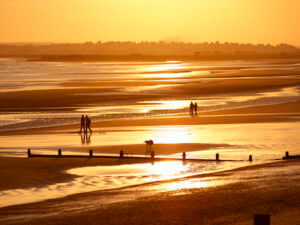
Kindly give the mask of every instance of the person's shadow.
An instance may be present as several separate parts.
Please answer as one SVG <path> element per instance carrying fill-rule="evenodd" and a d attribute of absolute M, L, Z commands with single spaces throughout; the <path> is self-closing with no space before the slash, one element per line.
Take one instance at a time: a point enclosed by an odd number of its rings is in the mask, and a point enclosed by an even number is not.
<path fill-rule="evenodd" d="M 91 133 L 82 133 L 80 134 L 81 138 L 81 144 L 84 145 L 89 145 L 91 142 L 91 135 L 92 137 Z"/>

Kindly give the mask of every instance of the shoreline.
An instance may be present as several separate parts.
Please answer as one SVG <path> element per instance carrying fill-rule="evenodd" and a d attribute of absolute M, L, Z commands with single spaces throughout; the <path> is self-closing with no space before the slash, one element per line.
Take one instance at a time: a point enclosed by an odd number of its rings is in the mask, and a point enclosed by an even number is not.
<path fill-rule="evenodd" d="M 278 104 L 241 108 L 220 110 L 205 112 L 199 112 L 198 116 L 194 117 L 187 115 L 182 115 L 162 117 L 137 118 L 133 118 L 113 120 L 109 120 L 92 122 L 92 127 L 96 132 L 99 127 L 101 132 L 110 132 L 112 127 L 121 127 L 144 126 L 161 126 L 192 125 L 202 125 L 225 124 L 254 123 L 291 122 L 296 122 L 300 121 L 300 101 L 295 102 Z M 0 136 L 15 135 L 37 134 L 62 133 L 77 133 L 77 129 L 80 129 L 80 124 L 70 124 L 66 125 L 58 125 L 51 127 L 33 128 L 14 130 L 0 131 Z"/>
<path fill-rule="evenodd" d="M 99 166 L 113 166 L 152 163 L 151 158 L 139 159 L 129 158 L 122 160 L 118 158 L 91 158 L 87 157 L 83 158 L 71 157 L 28 157 L 0 157 L 0 178 L 0 191 L 15 189 L 20 189 L 38 187 L 44 187 L 56 183 L 67 182 L 77 177 L 71 174 L 66 173 L 67 170 L 77 168 Z M 225 163 L 225 161 L 201 161 L 202 164 L 217 163 Z M 175 160 L 169 159 L 171 160 L 161 160 L 166 162 Z M 234 161 L 231 163 L 237 163 L 241 161 Z"/>
<path fill-rule="evenodd" d="M 30 224 L 42 224 L 50 221 L 54 224 L 73 224 L 75 218 L 78 218 L 78 215 L 85 215 L 89 214 L 88 221 L 92 224 L 98 220 L 96 215 L 104 215 L 101 221 L 105 221 L 105 224 L 115 224 L 111 221 L 108 220 L 117 207 L 125 218 L 130 218 L 131 212 L 127 216 L 122 212 L 129 212 L 125 209 L 139 206 L 145 211 L 150 204 L 155 204 L 158 202 L 176 201 L 177 198 L 183 205 L 188 204 L 193 209 L 192 205 L 189 203 L 195 196 L 198 200 L 199 195 L 206 199 L 207 195 L 211 192 L 213 193 L 212 197 L 217 194 L 220 191 L 225 193 L 229 190 L 230 195 L 233 195 L 232 188 L 241 194 L 246 191 L 247 195 L 242 200 L 248 199 L 248 195 L 256 192 L 259 196 L 262 189 L 253 189 L 253 185 L 250 183 L 261 182 L 255 178 L 251 179 L 246 183 L 242 184 L 237 181 L 219 186 L 208 187 L 192 189 L 187 189 L 185 194 L 181 195 L 175 194 L 181 190 L 175 191 L 167 191 L 168 195 L 159 192 L 159 193 L 154 192 L 148 196 L 147 195 L 141 198 L 139 192 L 143 190 L 147 190 L 152 187 L 159 186 L 163 184 L 170 184 L 176 182 L 185 181 L 197 178 L 201 178 L 218 177 L 218 180 L 223 179 L 226 177 L 231 176 L 235 177 L 238 174 L 243 177 L 243 173 L 255 174 L 261 170 L 273 171 L 273 169 L 294 166 L 299 166 L 299 160 L 291 160 L 287 161 L 280 161 L 256 165 L 252 165 L 225 171 L 207 174 L 194 175 L 194 176 L 179 178 L 154 182 L 109 190 L 96 191 L 71 195 L 61 198 L 22 205 L 11 206 L 0 208 L 0 221 L 5 222 L 9 222 L 4 215 L 8 217 L 12 218 L 14 214 L 23 215 L 21 214 L 31 209 L 35 209 L 36 215 L 30 219 Z M 68 213 L 64 215 L 58 213 L 54 217 L 50 216 L 52 211 L 56 210 L 54 205 L 65 205 L 65 204 L 69 205 Z M 120 195 L 120 203 L 113 201 L 104 207 L 105 202 L 99 202 L 95 199 L 103 199 L 110 198 L 111 195 Z M 71 206 L 72 202 L 83 203 L 82 201 L 89 202 L 84 209 L 80 207 L 73 211 Z M 272 174 L 265 182 L 268 186 L 274 184 L 272 180 L 279 180 Z M 136 195 L 137 198 L 129 199 L 122 197 L 122 191 L 131 195 Z M 283 207 L 279 210 L 272 204 L 272 214 L 277 214 L 274 212 L 283 212 Z M 296 200 L 290 201 L 291 207 L 299 207 L 299 201 Z M 234 196 L 230 201 L 235 204 L 240 201 Z M 276 183 L 275 190 L 270 191 L 270 196 L 274 192 L 279 192 L 276 188 L 279 184 Z M 244 215 L 243 220 L 251 219 L 248 211 L 247 216 Z M 297 193 L 296 189 L 291 189 L 289 196 L 293 193 Z M 154 208 L 149 207 L 149 211 L 155 214 Z M 211 204 L 207 202 L 209 210 L 213 210 Z M 223 202 L 219 207 L 226 207 L 227 203 Z M 147 221 L 152 218 L 148 216 L 144 216 Z M 16 216 L 15 221 L 22 223 Z M 123 220 L 116 224 L 124 224 Z M 140 190 L 138 193 L 133 194 L 135 191 Z M 175 208 L 181 208 L 179 204 Z M 242 190 L 235 189 L 235 187 L 238 187 Z M 283 200 L 284 195 L 279 198 Z M 287 199 L 280 203 L 287 202 Z M 141 219 L 139 216 L 134 219 Z M 283 186 L 288 187 L 288 183 Z M 241 212 L 239 210 L 232 212 Z M 291 178 L 285 177 L 286 180 Z M 255 208 L 260 207 L 258 204 Z M 51 207 L 48 209 L 49 203 Z M 209 215 L 208 219 L 212 219 Z M 55 219 L 59 217 L 59 221 Z M 263 190 L 267 188 L 264 186 Z M 28 222 L 26 219 L 24 223 Z M 177 222 L 174 224 L 181 224 Z M 143 204 L 147 204 L 144 207 Z M 266 213 L 268 210 L 264 210 Z M 169 211 L 168 213 L 165 215 L 169 215 Z"/>
<path fill-rule="evenodd" d="M 78 158 L 44 158 L 40 157 L 28 158 L 0 157 L 0 174 L 3 179 L 0 180 L 0 191 L 7 191 L 17 189 L 25 189 L 46 187 L 50 185 L 72 181 L 79 176 L 65 172 L 70 169 L 99 166 L 110 166 L 129 165 L 151 163 L 148 159 L 141 160 L 129 159 L 125 160 L 113 159 L 100 159 L 92 158 L 94 159 Z M 129 186 L 113 188 L 109 189 L 92 191 L 93 192 L 114 190 L 127 188 L 130 187 L 141 186 L 151 184 L 178 181 L 187 179 L 207 177 L 230 172 L 259 168 L 283 163 L 285 161 L 281 160 L 280 161 L 253 163 L 255 165 L 241 165 L 237 168 L 229 169 L 224 168 L 224 170 L 204 173 L 198 174 L 186 175 L 182 177 L 173 178 L 160 180 L 156 180 L 144 183 L 129 185 Z M 90 193 L 88 192 L 83 192 L 71 195 Z M 207 164 L 217 162 L 201 162 Z M 7 165 L 13 165 L 13 167 L 7 167 Z M 33 203 L 24 203 L 28 205 Z M 174 160 L 166 160 L 170 162 Z M 59 198 L 71 196 L 69 195 Z M 222 164 L 222 161 L 218 162 Z M 46 199 L 41 201 L 47 201 Z M 17 205 L 23 205 L 22 203 Z M 13 178 L 11 177 L 15 174 Z"/>
<path fill-rule="evenodd" d="M 132 182 L 130 177 L 124 176 L 128 183 L 120 186 L 120 184 L 116 183 L 112 186 L 96 186 L 91 189 L 83 189 L 80 191 L 77 190 L 79 186 L 75 184 L 81 179 L 85 184 L 87 177 L 89 176 L 70 173 L 66 172 L 73 169 L 86 169 L 100 166 L 108 168 L 112 166 L 125 166 L 129 168 L 131 166 L 152 164 L 150 160 L 140 160 L 130 159 L 126 160 L 110 159 L 92 159 L 86 160 L 79 158 L 64 158 L 57 161 L 54 159 L 36 158 L 33 160 L 25 160 L 30 163 L 20 163 L 21 160 L 15 158 L 11 158 L 3 163 L 3 158 L 0 158 L 2 172 L 3 170 L 2 165 L 11 164 L 14 160 L 14 167 L 10 167 L 6 169 L 4 174 L 0 172 L 1 177 L 10 182 L 0 182 L 0 200 L 2 195 L 3 197 L 0 209 L 10 207 L 33 204 L 41 202 L 49 201 L 66 198 L 70 196 L 96 192 L 106 192 L 122 190 L 129 188 L 134 188 L 157 184 L 170 182 L 197 177 L 209 177 L 222 172 L 231 171 L 226 167 L 214 171 L 210 171 L 199 174 L 195 174 L 175 175 L 175 177 L 169 178 L 162 178 L 142 179 L 137 182 Z M 12 200 L 13 195 L 18 193 L 24 193 L 21 195 L 25 200 L 19 201 Z M 173 160 L 157 161 L 156 163 L 163 162 L 176 162 Z M 214 162 L 201 162 L 201 165 L 208 165 Z M 60 190 L 64 192 L 64 194 L 54 194 Z M 37 197 L 31 196 L 35 193 L 41 196 L 36 198 Z M 67 190 L 71 188 L 75 188 L 76 192 Z M 46 189 L 53 189 L 56 191 L 49 191 L 45 192 Z M 220 160 L 219 164 L 226 163 L 221 161 Z M 27 201 L 28 198 L 32 200 Z"/>

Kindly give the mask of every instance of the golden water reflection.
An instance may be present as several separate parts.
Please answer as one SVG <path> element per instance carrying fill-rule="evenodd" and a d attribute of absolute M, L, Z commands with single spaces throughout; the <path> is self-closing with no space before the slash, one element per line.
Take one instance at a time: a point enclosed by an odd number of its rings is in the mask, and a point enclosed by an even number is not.
<path fill-rule="evenodd" d="M 64 183 L 55 183 L 48 186 L 44 186 L 25 189 L 16 189 L 0 191 L 0 207 L 18 204 L 22 204 L 27 203 L 62 197 L 73 194 L 92 191 L 113 189 L 117 188 L 128 187 L 127 189 L 119 189 L 120 193 L 127 192 L 116 198 L 109 198 L 109 200 L 118 201 L 120 197 L 128 195 L 128 188 L 133 190 L 133 198 L 151 195 L 152 194 L 167 191 L 178 191 L 171 194 L 179 194 L 188 189 L 213 186 L 219 183 L 213 177 L 209 179 L 202 178 L 198 179 L 194 178 L 190 180 L 183 177 L 197 173 L 212 172 L 223 168 L 215 168 L 221 164 L 208 163 L 210 164 L 194 163 L 181 164 L 183 162 L 173 161 L 167 162 L 158 162 L 153 164 L 149 163 L 128 165 L 104 166 L 88 167 L 77 168 L 66 171 L 67 173 L 77 175 L 74 179 Z M 181 181 L 170 181 L 166 184 L 163 180 L 172 179 L 180 177 Z M 142 186 L 136 186 L 134 185 L 147 183 L 149 184 Z M 100 204 L 98 199 L 97 204 Z M 156 181 L 163 181 L 161 182 L 154 182 Z"/>
<path fill-rule="evenodd" d="M 163 127 L 156 127 L 152 132 L 152 134 L 155 138 L 155 142 L 160 143 L 192 143 L 193 141 L 193 137 L 190 129 L 188 128 L 190 127 L 182 126 L 167 126 Z"/>
<path fill-rule="evenodd" d="M 148 68 L 149 71 L 152 72 L 164 71 L 173 70 L 186 69 L 187 67 L 180 63 L 169 63 L 165 64 L 162 64 L 156 65 L 149 67 Z"/>
<path fill-rule="evenodd" d="M 76 185 L 81 185 L 81 183 L 87 184 L 91 184 L 99 189 L 105 189 L 116 188 L 151 182 L 163 181 L 149 187 L 144 187 L 150 190 L 168 191 L 172 191 L 197 188 L 202 188 L 226 184 L 233 181 L 231 180 L 225 180 L 218 177 L 210 176 L 209 175 L 205 176 L 204 174 L 208 174 L 213 172 L 217 172 L 223 170 L 236 168 L 247 164 L 247 162 L 242 163 L 220 163 L 210 162 L 203 163 L 199 162 L 195 163 L 190 162 L 184 163 L 180 161 L 161 161 L 161 162 L 108 166 L 99 166 L 76 168 L 68 170 L 67 173 L 78 176 Z M 187 178 L 191 176 L 198 174 L 206 177 L 194 178 Z M 170 181 L 173 179 L 180 179 L 175 181 Z M 166 180 L 170 180 L 167 182 L 163 182 Z"/>
<path fill-rule="evenodd" d="M 209 187 L 223 185 L 230 182 L 230 181 L 221 180 L 217 180 L 217 179 L 213 177 L 211 178 L 201 178 L 189 179 L 185 179 L 181 181 L 171 182 L 161 184 L 154 187 L 155 189 L 159 189 L 163 191 L 176 191 L 181 190 L 183 191 L 182 194 L 184 194 L 184 191 L 186 189 L 204 188 Z"/>
<path fill-rule="evenodd" d="M 180 175 L 185 173 L 191 170 L 191 164 L 184 164 L 178 161 L 167 161 L 163 162 L 156 162 L 152 164 L 151 163 L 135 164 L 129 165 L 107 166 L 100 166 L 88 167 L 76 168 L 66 171 L 70 174 L 81 176 L 91 176 L 89 177 L 99 176 L 99 178 L 105 176 L 122 176 L 126 177 L 134 176 L 136 179 L 136 176 L 144 176 L 143 179 L 147 179 L 152 180 L 153 178 L 158 179 L 165 179 Z"/>
<path fill-rule="evenodd" d="M 172 78 L 185 77 L 189 75 L 191 73 L 189 72 L 182 71 L 188 68 L 185 64 L 181 63 L 177 63 L 173 62 L 175 63 L 170 63 L 154 65 L 149 67 L 144 68 L 149 72 L 151 72 L 145 74 L 146 77 L 161 78 Z"/>
<path fill-rule="evenodd" d="M 19 153 L 20 150 L 26 154 L 26 148 L 31 148 L 35 152 L 39 151 L 40 154 L 49 154 L 51 151 L 57 153 L 57 149 L 61 148 L 63 152 L 75 150 L 77 155 L 80 152 L 85 155 L 89 149 L 93 149 L 99 146 L 110 146 L 115 144 L 124 146 L 129 144 L 127 153 L 143 154 L 145 149 L 144 141 L 151 139 L 154 141 L 153 150 L 155 151 L 162 147 L 168 148 L 167 144 L 159 146 L 156 144 L 181 143 L 185 143 L 185 145 L 171 145 L 170 155 L 173 151 L 173 156 L 181 157 L 183 151 L 187 152 L 187 158 L 206 158 L 210 159 L 215 158 L 215 153 L 220 153 L 221 159 L 228 159 L 247 160 L 251 153 L 255 161 L 260 160 L 268 160 L 282 158 L 287 148 L 291 154 L 299 154 L 299 149 L 300 141 L 296 134 L 300 127 L 300 123 L 266 123 L 264 124 L 207 125 L 149 126 L 138 126 L 106 128 L 95 128 L 89 145 L 83 147 L 80 135 L 76 132 L 67 131 L 64 133 L 57 133 L 9 136 L 1 136 L 0 141 L 2 145 L 0 152 Z M 218 145 L 229 144 L 229 147 L 208 149 L 198 148 L 202 144 L 214 144 Z M 138 145 L 135 149 L 131 149 L 131 145 Z M 160 155 L 157 151 L 155 155 Z"/>
<path fill-rule="evenodd" d="M 174 110 L 188 107 L 190 102 L 191 101 L 183 100 L 171 100 L 167 101 L 141 101 L 137 103 L 146 104 L 146 107 L 141 111 L 144 113 L 148 113 L 149 111 L 156 110 Z"/>

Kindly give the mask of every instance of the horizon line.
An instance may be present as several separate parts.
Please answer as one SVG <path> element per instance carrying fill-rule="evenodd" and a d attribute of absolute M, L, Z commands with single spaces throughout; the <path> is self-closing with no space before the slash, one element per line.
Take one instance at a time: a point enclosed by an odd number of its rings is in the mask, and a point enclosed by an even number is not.
<path fill-rule="evenodd" d="M 137 44 L 145 43 L 159 43 L 172 44 L 170 43 L 179 44 L 205 44 L 203 43 L 214 44 L 218 43 L 221 44 L 227 44 L 225 43 L 232 44 L 237 44 L 248 45 L 246 44 L 255 45 L 265 45 L 278 46 L 282 44 L 290 45 L 296 47 L 300 48 L 300 45 L 292 44 L 286 42 L 282 42 L 277 44 L 265 43 L 261 43 L 241 42 L 231 42 L 227 41 L 223 42 L 219 41 L 204 41 L 200 42 L 184 41 L 166 41 L 162 40 L 158 41 L 115 41 L 104 41 L 98 40 L 100 41 L 95 41 L 75 42 L 69 42 L 41 41 L 35 42 L 37 41 L 18 41 L 4 42 L 0 42 L 0 45 L 5 44 L 37 44 L 35 45 L 41 44 L 45 45 L 50 44 L 96 44 L 100 43 L 103 44 L 111 42 L 127 43 L 129 42 Z"/>

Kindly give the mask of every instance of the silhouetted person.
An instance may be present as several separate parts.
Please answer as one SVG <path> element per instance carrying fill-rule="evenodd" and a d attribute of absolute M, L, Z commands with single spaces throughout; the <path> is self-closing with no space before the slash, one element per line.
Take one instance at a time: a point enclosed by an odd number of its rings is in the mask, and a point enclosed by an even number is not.
<path fill-rule="evenodd" d="M 197 103 L 196 101 L 194 105 L 195 114 L 196 116 L 198 112 L 198 108 Z"/>
<path fill-rule="evenodd" d="M 91 122 L 90 118 L 86 115 L 86 120 L 85 118 L 86 122 L 86 132 L 85 130 L 86 134 L 89 129 L 90 133 L 92 133 L 91 126 Z"/>
<path fill-rule="evenodd" d="M 144 142 L 146 145 L 146 153 L 151 151 L 151 148 L 154 143 L 153 140 L 147 140 Z"/>
<path fill-rule="evenodd" d="M 84 115 L 82 115 L 81 120 L 81 124 L 80 131 L 78 132 L 82 132 L 82 128 L 83 129 L 85 133 L 85 129 L 86 121 Z"/>
<path fill-rule="evenodd" d="M 190 104 L 190 115 L 193 116 L 194 112 L 194 104 L 192 101 Z"/>

